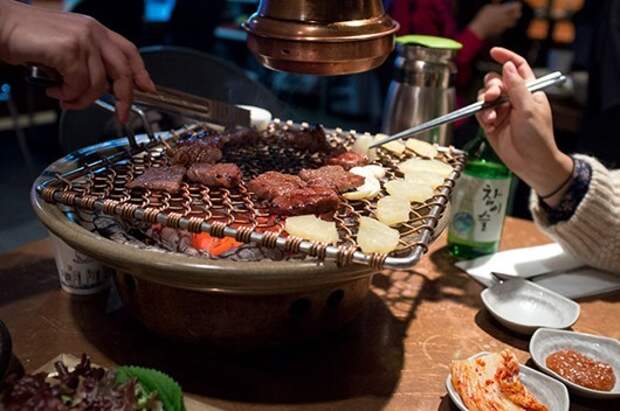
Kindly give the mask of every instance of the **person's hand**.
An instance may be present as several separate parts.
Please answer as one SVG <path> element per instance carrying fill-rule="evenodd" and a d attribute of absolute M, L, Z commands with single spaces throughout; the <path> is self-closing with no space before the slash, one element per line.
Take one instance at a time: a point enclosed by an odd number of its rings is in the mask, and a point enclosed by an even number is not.
<path fill-rule="evenodd" d="M 524 58 L 508 50 L 501 48 L 493 48 L 490 55 L 499 63 L 504 65 L 502 75 L 490 73 L 485 76 L 485 88 L 480 91 L 479 98 L 489 102 L 495 100 L 505 93 L 511 103 L 481 111 L 477 117 L 486 134 L 489 141 L 498 155 L 511 170 L 520 177 L 542 197 L 552 193 L 568 179 L 572 172 L 573 162 L 572 158 L 561 152 L 555 143 L 554 139 L 551 108 L 545 94 L 541 92 L 532 94 L 527 88 L 526 83 L 535 79 L 533 72 Z M 556 205 L 562 197 L 563 190 L 545 201 L 552 206 Z"/>
<path fill-rule="evenodd" d="M 28 6 L 9 0 L 0 0 L 0 58 L 11 64 L 36 64 L 55 69 L 63 78 L 63 85 L 47 89 L 48 95 L 59 100 L 63 109 L 78 109 L 86 107 L 109 89 L 116 97 L 117 118 L 122 122 L 126 122 L 133 97 L 134 87 L 144 91 L 155 92 L 155 87 L 135 46 L 120 35 L 108 29 L 90 17 L 77 14 L 54 11 Z"/>
<path fill-rule="evenodd" d="M 510 28 L 515 26 L 521 16 L 521 3 L 517 1 L 500 4 L 488 4 L 482 7 L 471 22 L 469 27 L 476 35 L 482 39 L 489 39 L 500 35 Z"/>

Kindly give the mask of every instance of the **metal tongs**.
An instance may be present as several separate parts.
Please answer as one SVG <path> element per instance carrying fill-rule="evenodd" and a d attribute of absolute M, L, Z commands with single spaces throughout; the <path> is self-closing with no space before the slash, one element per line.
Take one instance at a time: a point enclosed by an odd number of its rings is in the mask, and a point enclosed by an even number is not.
<path fill-rule="evenodd" d="M 197 96 L 157 85 L 157 93 L 148 93 L 134 90 L 134 103 L 141 106 L 148 107 L 164 112 L 180 115 L 189 119 L 214 123 L 226 126 L 242 126 L 249 127 L 251 123 L 249 111 L 226 103 Z M 34 85 L 45 87 L 55 86 L 61 84 L 63 80 L 60 74 L 54 70 L 47 67 L 32 65 L 27 65 L 27 80 Z M 94 103 L 107 110 L 114 111 L 114 106 L 103 99 L 99 99 Z M 135 106 L 131 109 L 143 118 L 143 112 Z"/>
<path fill-rule="evenodd" d="M 380 146 L 395 140 L 411 138 L 416 135 L 433 129 L 444 124 L 448 124 L 475 114 L 485 109 L 494 107 L 509 102 L 507 96 L 503 96 L 492 102 L 486 102 L 480 101 L 436 118 L 383 139 L 370 145 L 371 148 Z M 550 87 L 564 83 L 567 77 L 560 72 L 557 71 L 541 77 L 527 84 L 527 88 L 532 93 L 546 89 Z"/>

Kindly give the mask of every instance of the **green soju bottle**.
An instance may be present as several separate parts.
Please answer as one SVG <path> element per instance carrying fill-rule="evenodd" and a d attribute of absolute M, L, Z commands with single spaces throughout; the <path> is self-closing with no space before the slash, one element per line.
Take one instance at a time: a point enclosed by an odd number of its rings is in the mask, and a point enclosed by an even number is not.
<path fill-rule="evenodd" d="M 470 157 L 452 195 L 452 204 L 448 240 L 450 253 L 458 258 L 468 259 L 496 252 L 499 246 L 507 205 L 509 200 L 511 180 L 511 173 L 498 157 L 487 140 L 483 131 L 479 130 L 477 137 L 464 147 Z"/>

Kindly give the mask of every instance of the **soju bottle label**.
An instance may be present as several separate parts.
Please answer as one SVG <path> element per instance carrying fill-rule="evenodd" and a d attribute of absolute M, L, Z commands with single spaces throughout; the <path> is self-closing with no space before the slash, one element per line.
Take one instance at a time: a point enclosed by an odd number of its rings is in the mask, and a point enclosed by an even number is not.
<path fill-rule="evenodd" d="M 473 243 L 484 242 L 494 242 L 499 240 L 504 219 L 510 190 L 511 178 L 497 179 L 485 179 L 464 174 L 463 173 L 452 196 L 450 236 L 461 241 Z"/>

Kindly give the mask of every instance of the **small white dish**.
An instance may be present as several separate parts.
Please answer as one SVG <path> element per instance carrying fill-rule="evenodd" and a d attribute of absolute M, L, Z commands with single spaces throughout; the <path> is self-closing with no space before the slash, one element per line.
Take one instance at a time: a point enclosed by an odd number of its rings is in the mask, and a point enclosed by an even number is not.
<path fill-rule="evenodd" d="M 524 365 L 520 364 L 520 371 L 519 376 L 522 382 L 525 386 L 539 401 L 547 406 L 550 411 L 568 411 L 570 406 L 569 394 L 567 388 L 560 382 L 542 373 Z M 468 411 L 451 381 L 451 376 L 449 373 L 446 380 L 447 391 L 450 397 L 459 410 L 464 411 Z M 474 359 L 490 353 L 487 352 L 481 352 L 468 359 Z"/>
<path fill-rule="evenodd" d="M 487 309 L 501 324 L 514 331 L 524 334 L 532 334 L 537 328 L 552 328 L 563 329 L 572 326 L 580 316 L 580 307 L 577 303 L 543 287 L 523 279 L 513 279 L 493 286 L 482 291 L 481 296 L 483 304 Z"/>
<path fill-rule="evenodd" d="M 534 362 L 541 370 L 566 384 L 573 392 L 587 397 L 603 399 L 620 398 L 620 341 L 610 338 L 568 331 L 541 328 L 535 332 L 530 341 L 529 350 Z M 550 354 L 563 349 L 570 349 L 581 353 L 595 360 L 604 362 L 612 366 L 616 379 L 616 383 L 612 391 L 602 391 L 590 389 L 571 382 L 553 371 L 546 366 L 546 359 Z"/>

